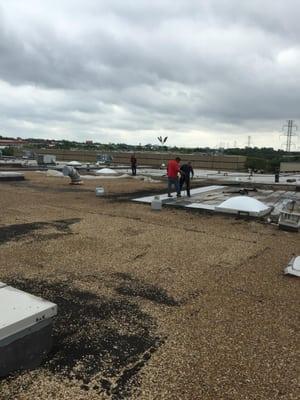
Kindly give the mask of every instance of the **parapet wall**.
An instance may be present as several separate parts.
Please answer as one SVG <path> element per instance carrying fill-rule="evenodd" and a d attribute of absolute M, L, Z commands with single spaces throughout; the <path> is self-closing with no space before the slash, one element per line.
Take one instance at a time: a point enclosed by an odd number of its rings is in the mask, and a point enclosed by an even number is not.
<path fill-rule="evenodd" d="M 240 171 L 245 170 L 246 156 L 218 155 L 186 154 L 165 153 L 147 152 L 134 152 L 139 165 L 158 167 L 163 163 L 167 164 L 167 161 L 178 156 L 181 158 L 182 162 L 191 161 L 194 168 L 224 170 L 233 170 Z M 60 150 L 56 149 L 46 150 L 38 150 L 38 154 L 55 154 L 58 161 L 69 161 L 76 160 L 82 162 L 96 162 L 96 158 L 98 154 L 107 154 L 113 156 L 113 164 L 118 165 L 129 165 L 132 152 L 112 152 L 68 150 Z"/>

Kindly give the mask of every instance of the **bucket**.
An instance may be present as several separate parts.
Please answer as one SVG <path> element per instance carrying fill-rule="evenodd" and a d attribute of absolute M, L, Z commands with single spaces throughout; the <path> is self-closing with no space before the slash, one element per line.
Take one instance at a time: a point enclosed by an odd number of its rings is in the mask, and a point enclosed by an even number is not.
<path fill-rule="evenodd" d="M 96 187 L 95 192 L 97 197 L 103 196 L 105 192 L 103 187 Z"/>
<path fill-rule="evenodd" d="M 156 211 L 160 211 L 162 208 L 162 202 L 159 196 L 155 196 L 151 203 L 151 206 L 152 210 Z"/>

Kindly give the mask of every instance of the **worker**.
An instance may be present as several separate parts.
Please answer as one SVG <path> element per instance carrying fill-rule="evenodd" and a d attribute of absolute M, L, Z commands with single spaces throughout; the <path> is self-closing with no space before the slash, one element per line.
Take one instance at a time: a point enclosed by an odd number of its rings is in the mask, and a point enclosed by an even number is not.
<path fill-rule="evenodd" d="M 180 160 L 182 160 L 178 157 L 175 158 L 177 159 L 170 160 L 168 163 L 167 167 L 168 187 L 168 197 L 172 197 L 171 192 L 172 187 L 174 184 L 177 195 L 177 197 L 181 197 L 180 190 L 179 180 L 180 174 Z"/>
<path fill-rule="evenodd" d="M 137 160 L 135 156 L 135 154 L 132 154 L 130 161 L 131 165 L 132 175 L 135 176 L 136 174 L 137 164 Z"/>
<path fill-rule="evenodd" d="M 189 163 L 184 164 L 180 167 L 180 171 L 181 175 L 180 180 L 180 191 L 182 190 L 184 183 L 186 186 L 187 196 L 190 197 L 190 181 L 194 176 L 194 171 L 191 162 L 187 162 Z"/>

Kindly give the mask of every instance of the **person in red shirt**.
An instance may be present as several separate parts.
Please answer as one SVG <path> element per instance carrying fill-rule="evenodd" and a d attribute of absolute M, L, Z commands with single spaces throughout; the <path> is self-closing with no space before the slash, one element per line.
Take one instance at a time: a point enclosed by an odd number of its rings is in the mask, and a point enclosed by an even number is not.
<path fill-rule="evenodd" d="M 182 160 L 178 157 L 177 156 L 175 160 L 170 160 L 168 163 L 167 167 L 168 185 L 168 197 L 172 197 L 171 192 L 172 187 L 174 184 L 177 195 L 177 197 L 181 197 L 180 190 L 179 180 L 180 172 L 180 160 Z"/>

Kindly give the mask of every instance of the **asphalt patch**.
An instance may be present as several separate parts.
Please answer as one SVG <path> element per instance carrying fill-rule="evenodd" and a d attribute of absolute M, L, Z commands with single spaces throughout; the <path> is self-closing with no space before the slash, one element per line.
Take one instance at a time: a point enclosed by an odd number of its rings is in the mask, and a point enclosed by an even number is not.
<path fill-rule="evenodd" d="M 142 281 L 137 279 L 126 273 L 117 273 L 113 275 L 120 279 L 121 279 L 121 283 L 115 289 L 119 294 L 132 297 L 140 297 L 152 301 L 152 302 L 169 306 L 178 306 L 182 303 L 175 299 L 167 293 L 165 289 L 159 287 Z"/>
<path fill-rule="evenodd" d="M 93 293 L 77 289 L 64 282 L 56 281 L 51 283 L 34 279 L 7 280 L 8 284 L 51 301 L 58 305 L 58 315 L 54 321 L 54 344 L 53 349 L 43 367 L 58 376 L 67 377 L 84 390 L 92 390 L 107 395 L 111 400 L 128 399 L 133 389 L 139 387 L 139 372 L 145 365 L 164 340 L 155 334 L 156 324 L 153 318 L 141 310 L 137 304 L 120 296 L 115 297 L 99 296 Z"/>
<path fill-rule="evenodd" d="M 0 227 L 0 245 L 12 241 L 17 241 L 22 239 L 27 236 L 32 236 L 34 232 L 44 229 L 51 228 L 55 228 L 57 232 L 54 236 L 54 233 L 47 238 L 56 238 L 62 234 L 71 234 L 71 225 L 80 221 L 77 217 L 72 219 L 57 220 L 48 222 L 37 222 L 20 224 L 16 224 Z"/>
<path fill-rule="evenodd" d="M 20 182 L 6 182 L 12 186 L 17 187 L 21 187 L 25 189 L 27 188 L 32 189 L 37 192 L 61 193 L 68 192 L 76 192 L 80 193 L 89 192 L 94 192 L 94 189 L 85 188 L 80 186 L 81 185 L 71 185 L 69 184 L 63 187 L 54 187 L 44 186 L 28 182 L 29 181 L 24 181 Z"/>

